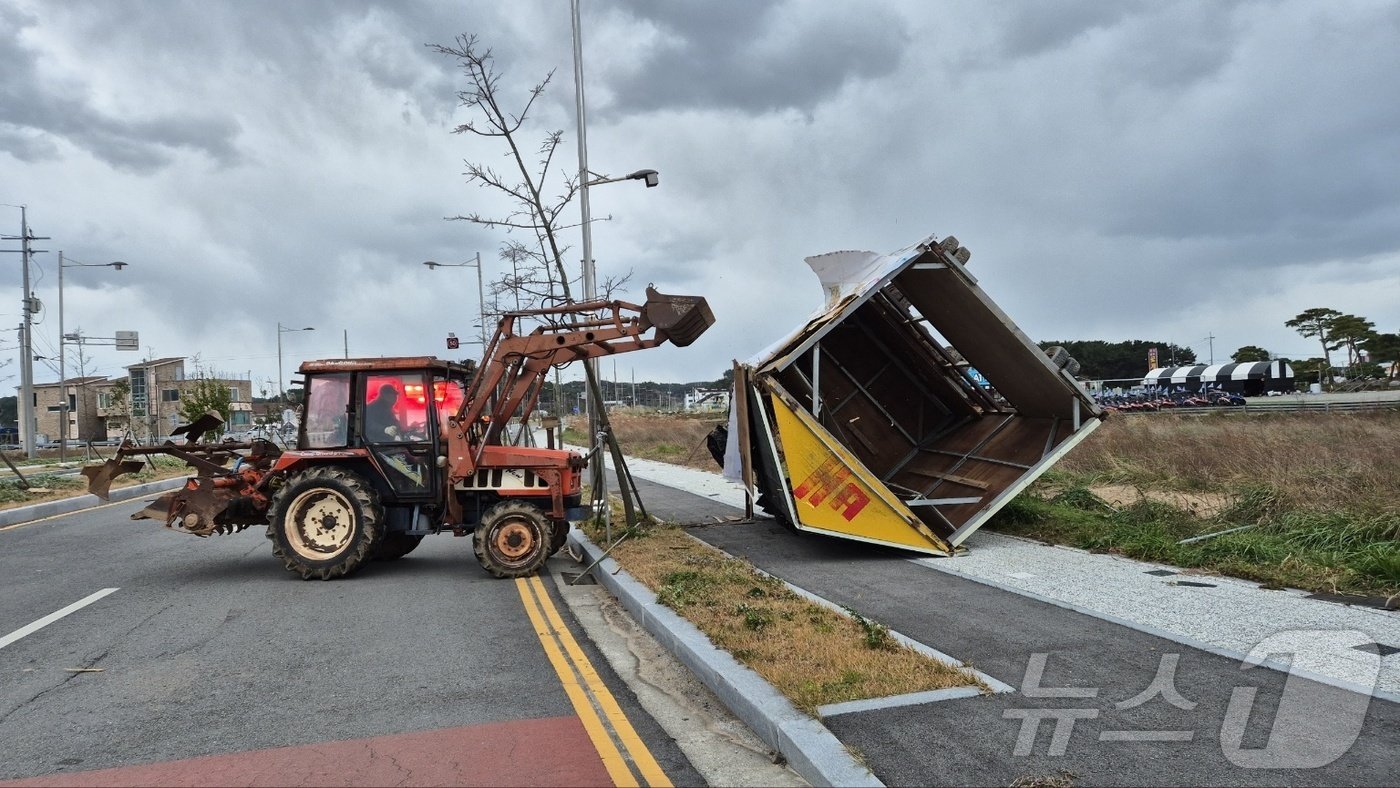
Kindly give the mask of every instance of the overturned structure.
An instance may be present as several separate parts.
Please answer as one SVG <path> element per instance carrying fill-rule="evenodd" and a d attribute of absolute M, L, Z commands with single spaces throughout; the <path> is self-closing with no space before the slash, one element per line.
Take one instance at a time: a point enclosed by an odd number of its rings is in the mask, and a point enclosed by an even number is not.
<path fill-rule="evenodd" d="M 1049 356 L 1030 341 L 981 289 L 965 267 L 970 254 L 952 238 L 931 238 L 886 256 L 867 252 L 839 252 L 807 259 L 827 295 L 826 305 L 795 333 L 735 368 L 735 389 L 724 457 L 725 475 L 744 484 L 752 502 L 796 529 L 937 554 L 950 554 L 985 521 L 1099 425 L 1103 413 L 1064 367 L 1074 362 L 1058 347 Z"/>

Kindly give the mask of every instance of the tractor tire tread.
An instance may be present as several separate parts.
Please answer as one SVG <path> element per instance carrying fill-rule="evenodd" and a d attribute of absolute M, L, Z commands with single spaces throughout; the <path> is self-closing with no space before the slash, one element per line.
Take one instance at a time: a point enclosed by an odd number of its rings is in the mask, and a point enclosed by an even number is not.
<path fill-rule="evenodd" d="M 270 507 L 270 520 L 267 535 L 272 542 L 274 555 L 281 560 L 285 568 L 305 580 L 318 579 L 325 581 L 345 577 L 355 572 L 372 557 L 383 537 L 383 517 L 378 492 L 360 476 L 346 469 L 334 466 L 321 466 L 299 472 L 287 480 L 273 496 Z M 278 532 L 285 514 L 283 508 L 303 490 L 303 483 L 308 481 L 324 484 L 329 483 L 342 487 L 358 505 L 361 515 L 359 524 L 360 538 L 351 537 L 353 544 L 334 563 L 322 566 L 309 565 L 298 558 L 295 552 L 285 545 Z"/>
<path fill-rule="evenodd" d="M 550 558 L 556 554 L 566 544 L 571 525 L 568 521 L 559 521 L 551 523 L 552 531 L 549 553 Z"/>
<path fill-rule="evenodd" d="M 476 559 L 486 571 L 496 577 L 509 579 L 526 577 L 536 574 L 550 555 L 554 530 L 551 522 L 537 506 L 517 500 L 503 500 L 486 511 L 473 533 L 473 548 Z M 496 561 L 489 544 L 496 523 L 513 514 L 524 516 L 535 528 L 537 532 L 534 536 L 537 546 L 527 559 L 517 565 L 509 565 Z"/>

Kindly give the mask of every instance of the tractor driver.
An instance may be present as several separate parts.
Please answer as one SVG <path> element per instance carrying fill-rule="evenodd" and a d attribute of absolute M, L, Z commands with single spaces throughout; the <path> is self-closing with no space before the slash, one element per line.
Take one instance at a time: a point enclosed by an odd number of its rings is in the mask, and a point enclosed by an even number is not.
<path fill-rule="evenodd" d="M 365 415 L 365 440 L 373 442 L 397 441 L 402 439 L 403 427 L 399 422 L 395 410 L 398 394 L 396 389 L 392 384 L 386 383 L 380 387 L 377 397 L 367 405 Z"/>

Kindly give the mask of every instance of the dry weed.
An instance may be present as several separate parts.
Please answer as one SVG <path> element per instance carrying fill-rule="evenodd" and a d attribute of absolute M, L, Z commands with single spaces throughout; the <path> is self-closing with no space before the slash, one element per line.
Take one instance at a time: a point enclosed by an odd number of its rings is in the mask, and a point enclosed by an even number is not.
<path fill-rule="evenodd" d="M 1219 491 L 1267 487 L 1278 495 L 1281 507 L 1313 511 L 1340 510 L 1379 514 L 1400 512 L 1400 502 L 1394 494 L 1395 479 L 1400 477 L 1400 414 L 1302 414 L 1260 416 L 1256 417 L 1156 415 L 1110 419 L 1063 460 L 1060 468 L 1071 473 L 1093 475 L 1108 481 L 1148 485 L 1158 489 Z"/>
<path fill-rule="evenodd" d="M 692 415 L 684 414 L 662 414 L 617 412 L 608 414 L 624 453 L 633 456 L 717 472 L 719 468 L 705 446 L 705 438 L 716 426 L 725 420 L 724 414 L 709 413 Z"/>
<path fill-rule="evenodd" d="M 848 618 L 801 598 L 775 579 L 762 575 L 744 562 L 727 557 L 674 527 L 658 527 L 623 543 L 611 554 L 625 569 L 658 595 L 659 600 L 693 623 L 717 645 L 760 674 L 809 714 L 821 705 L 859 699 L 978 684 L 976 679 L 958 668 L 930 658 L 896 643 L 883 626 L 862 618 Z"/>

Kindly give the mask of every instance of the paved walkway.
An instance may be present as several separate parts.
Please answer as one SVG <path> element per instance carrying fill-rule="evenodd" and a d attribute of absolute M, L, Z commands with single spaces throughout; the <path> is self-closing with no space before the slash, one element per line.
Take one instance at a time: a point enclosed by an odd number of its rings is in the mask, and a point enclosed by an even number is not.
<path fill-rule="evenodd" d="M 909 553 L 792 532 L 766 519 L 740 524 L 731 520 L 743 496 L 716 475 L 635 460 L 632 470 L 641 479 L 661 479 L 672 487 L 640 482 L 647 504 L 657 515 L 706 525 L 691 533 L 787 580 L 964 661 L 1017 688 L 1015 693 L 872 710 L 826 718 L 826 725 L 888 784 L 1007 784 L 1018 779 L 1070 779 L 1077 784 L 1149 784 L 1314 785 L 1394 783 L 1394 744 L 1400 737 L 1400 705 L 1266 668 L 1247 668 L 1238 657 L 1197 649 L 1178 641 L 1209 635 L 1248 652 L 1261 643 L 1253 634 L 1230 633 L 1230 626 L 1247 627 L 1276 659 L 1306 664 L 1336 682 L 1355 680 L 1364 664 L 1386 663 L 1386 676 L 1393 675 L 1395 657 L 1354 648 L 1360 659 L 1338 654 L 1338 647 L 1364 646 L 1328 632 L 1356 625 L 1358 641 L 1395 636 L 1390 614 L 1350 608 L 1217 578 L 1191 578 L 1211 586 L 1180 586 L 1181 575 L 1146 575 L 1160 567 L 989 535 L 974 540 L 971 556 L 954 559 L 911 558 Z M 994 587 L 973 572 L 1001 576 L 1075 600 L 1088 614 L 1069 609 L 1065 601 Z M 1272 629 L 1254 618 L 1272 614 L 1274 604 L 1291 617 Z M 1300 637 L 1286 630 L 1299 626 L 1325 633 Z"/>

